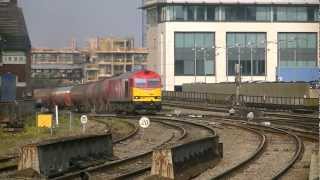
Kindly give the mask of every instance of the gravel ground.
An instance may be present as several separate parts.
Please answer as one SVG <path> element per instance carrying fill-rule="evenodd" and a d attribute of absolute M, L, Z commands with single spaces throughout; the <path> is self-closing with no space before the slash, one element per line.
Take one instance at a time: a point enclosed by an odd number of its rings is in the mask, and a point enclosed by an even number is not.
<path fill-rule="evenodd" d="M 226 116 L 227 114 L 228 113 L 218 112 L 211 112 L 198 110 L 186 109 L 174 107 L 165 106 L 163 107 L 166 113 L 175 114 L 175 111 L 179 111 L 182 114 L 193 114 L 210 115 L 215 115 Z"/>
<path fill-rule="evenodd" d="M 168 127 L 156 122 L 151 122 L 149 127 L 145 129 L 140 129 L 137 135 L 125 141 L 115 145 L 114 148 L 114 155 L 120 158 L 123 158 L 131 156 L 145 152 L 151 150 L 158 145 L 169 139 L 174 133 L 179 133 L 178 131 L 169 127 Z M 138 121 L 134 122 L 138 124 Z"/>
<path fill-rule="evenodd" d="M 242 175 L 229 177 L 229 178 L 234 179 L 268 179 L 271 177 L 263 173 L 268 171 L 265 170 L 273 169 L 274 174 L 282 168 L 286 163 L 293 155 L 295 146 L 292 140 L 290 139 L 285 140 L 283 136 L 280 137 L 276 135 L 268 134 L 266 139 L 271 139 L 271 147 L 269 144 L 264 154 L 256 160 L 269 162 L 257 164 L 247 168 L 241 170 Z M 194 179 L 208 179 L 218 173 L 215 171 L 225 171 L 222 169 L 230 168 L 232 164 L 236 164 L 236 159 L 250 154 L 249 149 L 253 151 L 256 146 L 254 146 L 254 143 L 248 144 L 246 140 L 246 136 L 240 135 L 241 139 L 237 138 L 232 138 L 232 134 L 236 131 L 242 131 L 234 128 L 228 128 L 232 132 L 228 132 L 225 128 L 221 130 L 215 128 L 220 138 L 224 145 L 224 156 L 222 161 L 214 168 L 205 172 L 201 175 Z M 308 179 L 309 168 L 310 164 L 311 152 L 314 147 L 314 143 L 308 141 L 304 141 L 304 153 L 302 158 L 297 161 L 294 165 L 281 179 L 289 180 L 299 180 Z M 174 114 L 175 109 L 179 110 L 183 114 L 199 114 L 206 115 L 204 114 L 222 115 L 226 116 L 226 113 L 214 112 L 207 112 L 203 111 L 186 109 L 171 107 L 166 107 L 168 112 Z M 249 137 L 252 139 L 252 135 Z"/>
<path fill-rule="evenodd" d="M 151 123 L 149 127 L 145 129 L 141 128 L 138 134 L 128 140 L 118 144 L 114 145 L 114 155 L 121 159 L 129 157 L 149 151 L 170 139 L 173 135 L 179 137 L 181 132 L 176 129 L 169 127 L 157 122 L 152 122 L 151 118 Z M 139 159 L 134 164 L 122 165 L 121 167 L 117 167 L 116 170 L 106 171 L 103 173 L 98 173 L 91 178 L 100 180 L 101 179 L 112 179 L 117 175 L 131 170 L 136 169 L 142 166 L 143 167 L 146 165 L 151 165 L 151 157 L 149 157 L 148 160 L 143 160 Z M 134 122 L 138 124 L 138 121 Z"/>
<path fill-rule="evenodd" d="M 93 121 L 88 121 L 87 125 L 86 126 L 86 133 L 90 134 L 93 133 L 99 133 L 104 132 L 108 129 L 107 128 L 104 124 L 91 120 Z M 77 133 L 80 134 L 80 132 Z"/>
<path fill-rule="evenodd" d="M 259 144 L 259 139 L 257 135 L 253 133 L 240 128 L 225 125 L 221 126 L 218 122 L 213 126 L 212 126 L 220 137 L 220 141 L 223 142 L 223 147 L 224 151 L 223 158 L 217 165 L 217 166 L 213 168 L 208 170 L 200 175 L 194 179 L 200 180 L 205 179 L 209 179 L 214 176 L 219 174 L 234 166 L 240 162 L 246 159 L 255 151 Z M 220 126 L 222 128 L 216 128 Z"/>
<path fill-rule="evenodd" d="M 187 132 L 187 136 L 180 142 L 187 142 L 194 141 L 194 140 L 210 136 L 211 134 L 212 136 L 212 132 L 206 129 L 200 127 L 196 127 L 193 125 L 188 124 L 184 123 L 178 123 L 180 124 L 179 126 L 184 128 Z M 193 120 L 193 122 L 199 123 L 196 119 L 183 119 L 187 121 L 191 121 Z"/>
<path fill-rule="evenodd" d="M 281 179 L 284 180 L 307 180 L 309 175 L 310 166 L 312 150 L 315 148 L 315 143 L 313 142 L 308 141 L 304 141 L 304 153 L 301 159 L 298 160 L 291 168 Z M 316 144 L 316 147 L 319 147 L 319 144 Z"/>
<path fill-rule="evenodd" d="M 295 145 L 292 139 L 287 136 L 270 133 L 266 133 L 267 139 L 267 145 L 263 153 L 257 158 L 248 165 L 238 170 L 231 174 L 228 178 L 233 179 L 240 179 L 238 180 L 251 179 L 253 180 L 258 179 L 260 180 L 265 179 L 270 179 L 278 172 L 287 165 L 288 161 L 290 161 L 294 154 L 295 149 Z"/>

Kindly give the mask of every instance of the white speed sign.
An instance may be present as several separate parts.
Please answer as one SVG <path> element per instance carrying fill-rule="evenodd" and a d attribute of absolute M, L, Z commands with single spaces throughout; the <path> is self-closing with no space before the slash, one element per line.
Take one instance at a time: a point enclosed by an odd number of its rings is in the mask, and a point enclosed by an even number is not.
<path fill-rule="evenodd" d="M 139 121 L 139 125 L 143 128 L 148 128 L 150 124 L 150 121 L 148 117 L 142 116 L 144 117 L 141 117 Z"/>
<path fill-rule="evenodd" d="M 86 124 L 88 121 L 88 119 L 86 115 L 82 115 L 80 119 L 80 120 L 82 124 Z"/>

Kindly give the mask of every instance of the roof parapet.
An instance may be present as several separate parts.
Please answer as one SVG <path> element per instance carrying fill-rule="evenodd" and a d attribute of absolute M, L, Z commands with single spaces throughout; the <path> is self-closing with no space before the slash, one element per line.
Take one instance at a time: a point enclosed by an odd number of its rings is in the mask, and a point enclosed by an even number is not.
<path fill-rule="evenodd" d="M 299 5 L 303 4 L 308 5 L 317 5 L 319 4 L 319 0 L 144 0 L 143 4 L 142 9 L 150 7 L 157 4 L 170 4 L 174 3 L 181 4 L 268 4 L 295 5 Z"/>

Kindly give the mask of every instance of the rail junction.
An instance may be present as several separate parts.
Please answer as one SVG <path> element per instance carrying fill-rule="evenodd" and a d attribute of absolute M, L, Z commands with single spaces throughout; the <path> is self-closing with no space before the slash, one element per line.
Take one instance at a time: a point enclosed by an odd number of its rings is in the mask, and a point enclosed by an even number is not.
<path fill-rule="evenodd" d="M 309 172 L 302 167 L 310 166 L 308 156 L 319 143 L 319 129 L 316 128 L 318 121 L 314 115 L 293 113 L 286 111 L 281 112 L 269 111 L 265 109 L 258 109 L 248 108 L 244 110 L 240 108 L 235 110 L 236 114 L 230 114 L 228 106 L 211 106 L 205 103 L 189 103 L 174 101 L 165 101 L 164 111 L 155 115 L 148 115 L 151 121 L 151 127 L 146 129 L 139 128 L 138 121 L 141 116 L 134 116 L 110 114 L 90 114 L 89 118 L 105 126 L 109 133 L 107 121 L 123 121 L 134 129 L 123 136 L 112 140 L 114 156 L 107 160 L 103 159 L 92 159 L 81 163 L 76 166 L 57 174 L 39 174 L 38 178 L 57 179 L 147 179 L 161 176 L 176 179 L 243 179 L 250 177 L 252 179 L 297 179 L 305 177 Z M 29 173 L 18 171 L 18 154 L 0 158 L 0 177 L 11 179 L 24 176 Z M 185 163 L 187 166 L 179 169 L 166 164 L 166 168 L 172 168 L 172 170 L 161 171 L 157 165 L 159 158 L 166 161 L 170 161 L 178 167 Z M 248 120 L 245 115 L 249 112 L 254 112 L 255 118 Z M 214 153 L 212 159 L 205 160 L 208 152 Z M 198 167 L 193 170 L 187 167 Z M 167 151 L 175 155 L 170 156 Z M 63 137 L 58 141 L 64 141 Z M 166 157 L 162 155 L 165 151 Z M 181 152 L 175 154 L 172 152 Z"/>

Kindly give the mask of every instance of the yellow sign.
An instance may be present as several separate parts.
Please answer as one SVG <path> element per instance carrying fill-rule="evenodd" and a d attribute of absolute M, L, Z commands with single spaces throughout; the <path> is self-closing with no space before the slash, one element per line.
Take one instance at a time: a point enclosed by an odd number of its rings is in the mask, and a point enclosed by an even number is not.
<path fill-rule="evenodd" d="M 52 126 L 52 122 L 53 118 L 52 114 L 38 114 L 37 121 L 37 126 L 40 127 L 44 127 L 51 128 Z"/>

